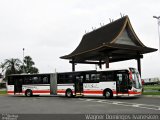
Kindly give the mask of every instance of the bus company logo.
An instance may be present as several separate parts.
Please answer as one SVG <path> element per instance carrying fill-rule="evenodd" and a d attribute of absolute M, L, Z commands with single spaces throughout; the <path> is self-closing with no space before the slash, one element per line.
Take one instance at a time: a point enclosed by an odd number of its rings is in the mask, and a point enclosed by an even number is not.
<path fill-rule="evenodd" d="M 84 84 L 84 88 L 98 88 L 98 84 L 92 83 L 88 84 Z"/>

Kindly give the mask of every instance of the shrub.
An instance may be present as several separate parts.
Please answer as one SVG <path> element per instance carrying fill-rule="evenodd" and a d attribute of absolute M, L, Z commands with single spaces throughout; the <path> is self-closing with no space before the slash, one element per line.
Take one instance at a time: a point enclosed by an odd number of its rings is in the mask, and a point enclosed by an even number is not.
<path fill-rule="evenodd" d="M 0 83 L 0 88 L 6 88 L 6 83 Z"/>

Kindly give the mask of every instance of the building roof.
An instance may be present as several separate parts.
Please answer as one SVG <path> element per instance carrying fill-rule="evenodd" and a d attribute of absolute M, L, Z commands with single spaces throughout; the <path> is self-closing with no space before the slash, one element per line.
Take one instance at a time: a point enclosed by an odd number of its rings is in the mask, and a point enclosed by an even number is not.
<path fill-rule="evenodd" d="M 135 33 L 133 29 L 128 16 L 125 16 L 117 20 L 90 32 L 84 35 L 80 43 L 76 49 L 71 53 L 67 55 L 61 57 L 59 58 L 66 59 L 74 59 L 75 62 L 85 62 L 86 60 L 91 61 L 103 60 L 102 61 L 106 58 L 107 55 L 109 58 L 109 62 L 113 62 L 125 60 L 134 59 L 138 56 L 143 54 L 152 52 L 157 51 L 157 49 L 146 47 L 139 39 Z"/>

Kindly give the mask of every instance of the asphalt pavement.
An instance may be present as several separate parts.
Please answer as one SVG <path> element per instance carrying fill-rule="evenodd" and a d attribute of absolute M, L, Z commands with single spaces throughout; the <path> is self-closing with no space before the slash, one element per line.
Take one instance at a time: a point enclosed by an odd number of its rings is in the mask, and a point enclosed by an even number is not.
<path fill-rule="evenodd" d="M 0 98 L 0 113 L 3 114 L 55 114 L 84 114 L 160 114 L 160 98 L 144 97 L 144 96 L 133 98 L 121 98 L 105 99 L 102 97 L 96 98 L 98 97 L 90 97 L 72 98 L 68 98 L 60 96 L 37 96 L 31 97 L 19 96 L 15 96 L 1 95 Z"/>

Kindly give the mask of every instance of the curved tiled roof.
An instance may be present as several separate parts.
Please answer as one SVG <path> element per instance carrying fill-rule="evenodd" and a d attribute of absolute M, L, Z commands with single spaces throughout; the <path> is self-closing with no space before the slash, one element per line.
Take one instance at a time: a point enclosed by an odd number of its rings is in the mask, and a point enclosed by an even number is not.
<path fill-rule="evenodd" d="M 79 45 L 71 54 L 60 57 L 60 58 L 65 59 L 72 59 L 78 57 L 79 55 L 83 56 L 83 54 L 87 54 L 89 56 L 90 52 L 92 54 L 91 52 L 96 52 L 97 50 L 97 54 L 98 54 L 99 51 L 104 50 L 109 52 L 113 50 L 114 49 L 120 49 L 124 50 L 126 49 L 134 51 L 137 55 L 137 52 L 141 54 L 152 52 L 156 51 L 156 49 L 146 47 L 139 39 L 135 33 L 132 27 L 129 19 L 128 16 L 125 16 L 121 18 L 102 27 L 95 30 L 84 35 Z M 125 29 L 128 31 L 128 34 L 136 46 L 127 45 L 119 44 L 116 43 L 118 37 L 122 35 L 122 34 Z M 99 56 L 98 55 L 95 55 L 95 56 Z M 101 58 L 96 58 L 99 59 Z M 124 54 L 123 52 L 122 54 Z"/>

